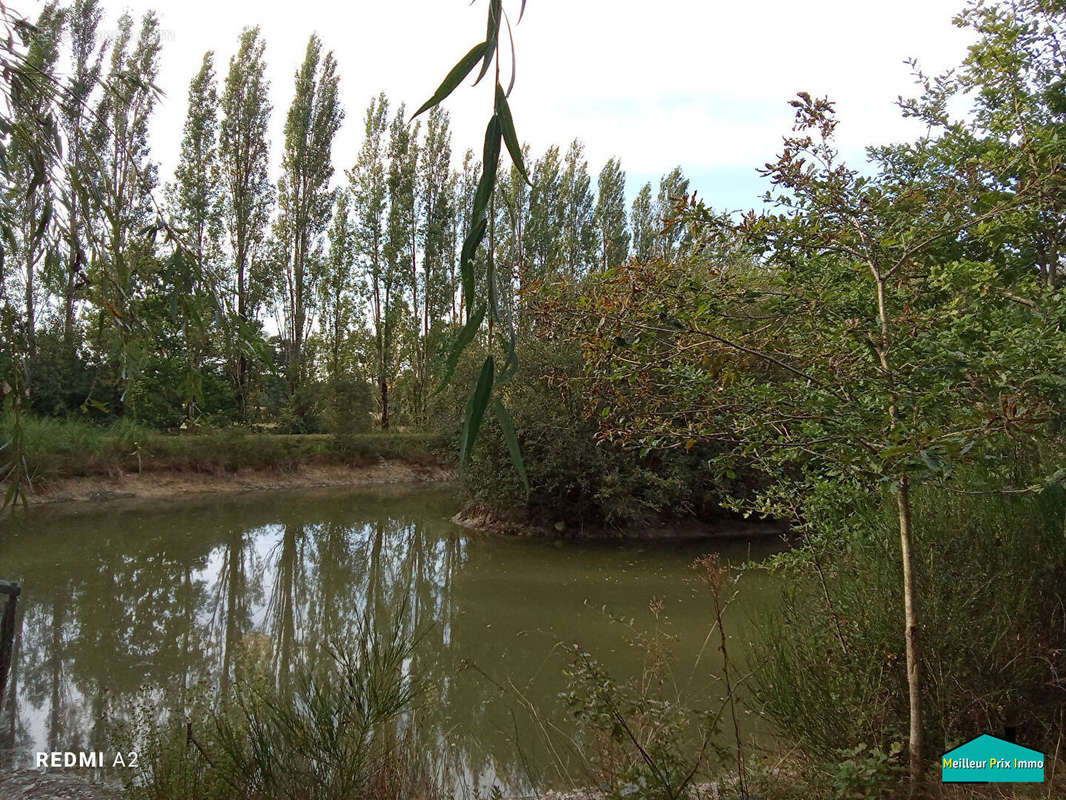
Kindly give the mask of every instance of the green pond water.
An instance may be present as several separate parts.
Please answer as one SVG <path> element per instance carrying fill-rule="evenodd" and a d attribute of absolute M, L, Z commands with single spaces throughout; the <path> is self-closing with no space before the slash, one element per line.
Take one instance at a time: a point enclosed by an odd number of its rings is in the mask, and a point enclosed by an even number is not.
<path fill-rule="evenodd" d="M 723 696 L 717 637 L 709 639 L 713 617 L 711 600 L 690 566 L 695 558 L 713 551 L 734 566 L 775 550 L 775 540 L 584 542 L 492 537 L 469 533 L 449 521 L 461 504 L 453 489 L 386 489 L 257 494 L 156 503 L 128 502 L 32 509 L 18 519 L 0 521 L 0 578 L 23 583 L 17 647 L 0 720 L 0 769 L 32 765 L 35 751 L 111 750 L 110 730 L 131 718 L 144 700 L 171 705 L 185 686 L 218 686 L 249 653 L 276 676 L 298 663 L 314 663 L 356 630 L 365 613 L 372 618 L 406 608 L 410 626 L 426 632 L 408 669 L 433 681 L 433 692 L 412 714 L 429 754 L 462 795 L 499 784 L 509 794 L 588 781 L 579 747 L 566 743 L 577 731 L 562 699 L 570 643 L 578 643 L 621 679 L 640 674 L 646 654 L 630 644 L 635 631 L 650 631 L 657 625 L 648 605 L 660 600 L 665 630 L 676 638 L 671 659 L 677 690 L 697 702 Z M 753 616 L 779 596 L 771 576 L 751 569 L 741 577 L 725 620 L 732 652 L 743 672 Z M 761 735 L 757 717 L 744 710 L 741 723 L 747 737 Z"/>

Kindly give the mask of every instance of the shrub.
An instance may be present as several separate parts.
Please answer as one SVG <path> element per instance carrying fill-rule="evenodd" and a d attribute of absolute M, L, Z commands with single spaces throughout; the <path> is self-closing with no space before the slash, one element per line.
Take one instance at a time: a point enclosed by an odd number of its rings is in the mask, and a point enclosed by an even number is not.
<path fill-rule="evenodd" d="M 717 514 L 720 491 L 706 465 L 706 454 L 702 449 L 641 452 L 598 440 L 596 419 L 580 388 L 583 367 L 580 353 L 574 344 L 556 341 L 532 340 L 520 344 L 520 372 L 501 392 L 511 413 L 522 450 L 531 490 L 527 497 L 495 418 L 488 418 L 463 479 L 474 502 L 488 507 L 501 514 L 540 524 L 562 520 L 569 524 L 596 526 L 638 524 L 662 515 Z"/>

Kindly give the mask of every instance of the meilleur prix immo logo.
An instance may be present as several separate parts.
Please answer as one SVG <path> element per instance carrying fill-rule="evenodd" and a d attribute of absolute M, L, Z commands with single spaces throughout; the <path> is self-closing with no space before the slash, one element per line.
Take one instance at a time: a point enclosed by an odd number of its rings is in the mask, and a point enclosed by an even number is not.
<path fill-rule="evenodd" d="M 965 783 L 1042 783 L 1044 779 L 1044 754 L 1017 744 L 988 735 L 982 735 L 942 755 L 942 782 Z"/>

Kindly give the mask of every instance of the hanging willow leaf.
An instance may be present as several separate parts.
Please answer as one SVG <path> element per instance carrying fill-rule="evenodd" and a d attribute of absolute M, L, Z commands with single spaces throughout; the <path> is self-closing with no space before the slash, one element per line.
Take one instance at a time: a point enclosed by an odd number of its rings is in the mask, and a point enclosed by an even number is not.
<path fill-rule="evenodd" d="M 523 17 L 526 6 L 526 0 L 522 0 L 521 4 L 519 17 L 518 22 L 520 23 Z"/>
<path fill-rule="evenodd" d="M 500 119 L 498 114 L 493 114 L 486 129 L 483 153 L 482 173 L 476 191 L 473 203 L 472 219 L 477 221 L 486 215 L 489 200 L 495 184 L 501 148 L 502 131 Z"/>
<path fill-rule="evenodd" d="M 446 363 L 445 375 L 438 388 L 438 392 L 442 390 L 447 386 L 453 375 L 462 354 L 468 345 L 472 342 L 484 319 L 486 312 L 486 305 L 481 305 L 475 313 L 469 317 L 454 343 Z"/>
<path fill-rule="evenodd" d="M 482 421 L 491 395 L 495 372 L 494 358 L 490 355 L 485 360 L 475 389 L 467 403 L 461 442 L 460 461 L 461 465 L 466 466 L 479 433 Z"/>
<path fill-rule="evenodd" d="M 497 397 L 493 402 L 493 409 L 509 451 L 512 463 L 521 478 L 526 495 L 530 495 L 530 488 L 527 474 L 511 416 L 504 404 Z"/>
<path fill-rule="evenodd" d="M 485 236 L 487 229 L 487 217 L 481 217 L 474 225 L 464 241 L 460 262 L 460 268 L 463 292 L 463 298 L 469 308 L 473 301 L 475 277 L 473 261 L 478 248 Z"/>
<path fill-rule="evenodd" d="M 521 147 L 515 131 L 512 117 L 506 95 L 499 84 L 497 84 L 496 101 L 496 114 L 499 118 L 502 137 L 505 143 L 513 164 L 519 171 L 525 181 L 529 184 L 529 178 L 525 166 Z"/>
<path fill-rule="evenodd" d="M 498 387 L 506 384 L 518 372 L 519 363 L 516 338 L 513 331 L 506 345 L 506 359 L 498 377 L 495 383 Z"/>
<path fill-rule="evenodd" d="M 509 97 L 514 87 L 516 76 L 516 55 L 512 27 L 509 18 L 505 12 L 505 20 L 507 24 L 512 64 L 508 89 L 505 96 Z"/>
<path fill-rule="evenodd" d="M 439 104 L 451 94 L 454 90 L 471 72 L 479 60 L 485 57 L 485 53 L 488 46 L 488 42 L 482 42 L 470 50 L 451 70 L 433 96 L 422 105 L 411 118 L 412 120 L 427 110 Z"/>
<path fill-rule="evenodd" d="M 485 43 L 486 47 L 483 57 L 482 69 L 475 83 L 476 86 L 484 77 L 488 71 L 498 47 L 499 33 L 502 17 L 502 0 L 490 0 Z"/>

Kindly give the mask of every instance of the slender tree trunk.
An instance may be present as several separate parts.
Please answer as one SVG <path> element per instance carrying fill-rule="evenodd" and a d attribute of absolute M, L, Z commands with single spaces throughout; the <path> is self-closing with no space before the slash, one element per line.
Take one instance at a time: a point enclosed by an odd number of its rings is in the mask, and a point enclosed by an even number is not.
<path fill-rule="evenodd" d="M 248 422 L 247 393 L 247 364 L 243 346 L 239 345 L 239 352 L 237 362 L 236 384 L 238 405 L 238 420 L 243 424 Z M 245 269 L 246 254 L 243 242 L 238 241 L 237 268 L 237 312 L 239 324 L 244 325 L 247 313 Z M 243 334 L 242 330 L 237 337 L 239 343 Z"/>
<path fill-rule="evenodd" d="M 414 406 L 416 419 L 420 421 L 423 390 L 422 355 L 422 345 L 420 338 L 421 320 L 419 319 L 421 312 L 418 293 L 417 272 L 416 235 L 415 215 L 412 209 L 411 242 L 410 255 L 411 277 L 412 309 L 415 323 L 414 328 L 416 394 Z"/>
<path fill-rule="evenodd" d="M 27 355 L 31 359 L 35 356 L 36 344 L 35 328 L 36 324 L 35 281 L 35 273 L 32 254 L 27 255 L 25 281 L 26 330 Z"/>
<path fill-rule="evenodd" d="M 909 742 L 910 798 L 917 797 L 924 771 L 921 710 L 917 612 L 914 585 L 912 545 L 912 516 L 910 504 L 909 480 L 907 476 L 901 476 L 896 491 L 901 548 L 901 556 L 903 575 L 906 656 L 909 709 Z"/>
<path fill-rule="evenodd" d="M 389 426 L 388 405 L 388 382 L 383 374 L 379 379 L 381 407 L 381 426 L 383 430 L 387 430 Z"/>
<path fill-rule="evenodd" d="M 69 261 L 67 266 L 66 283 L 64 291 L 64 327 L 63 332 L 64 350 L 71 354 L 74 350 L 74 342 L 73 337 L 74 331 L 75 285 L 77 274 L 80 268 L 80 250 L 78 232 L 78 203 L 77 192 L 72 189 L 70 202 L 69 237 Z M 75 155 L 75 165 L 79 161 Z"/>
<path fill-rule="evenodd" d="M 909 798 L 916 798 L 924 773 L 921 710 L 918 627 L 913 575 L 912 524 L 909 478 L 903 474 L 897 483 L 896 494 L 901 547 L 901 563 L 903 578 L 905 636 L 909 713 L 909 773 L 910 781 Z M 892 338 L 888 317 L 885 278 L 871 261 L 869 265 L 875 285 L 882 340 L 877 348 L 881 365 L 886 374 L 891 373 L 889 354 Z M 898 424 L 898 412 L 894 400 L 888 410 L 890 426 L 894 430 Z"/>

